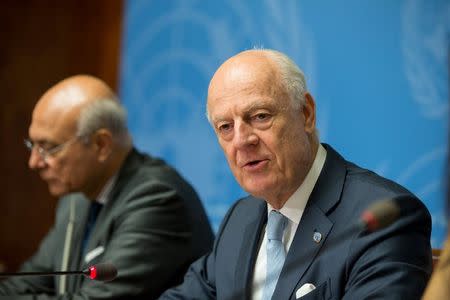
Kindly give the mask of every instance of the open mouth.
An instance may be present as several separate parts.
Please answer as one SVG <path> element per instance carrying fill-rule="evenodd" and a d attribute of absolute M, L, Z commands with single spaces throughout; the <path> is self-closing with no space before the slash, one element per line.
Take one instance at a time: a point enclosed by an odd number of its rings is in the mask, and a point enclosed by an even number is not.
<path fill-rule="evenodd" d="M 259 170 L 265 166 L 268 161 L 269 160 L 264 159 L 262 160 L 254 160 L 249 162 L 244 165 L 244 169 L 248 170 L 255 171 Z"/>
<path fill-rule="evenodd" d="M 262 160 L 257 160 L 249 162 L 245 165 L 247 166 L 251 166 L 249 167 L 254 166 L 260 163 Z"/>

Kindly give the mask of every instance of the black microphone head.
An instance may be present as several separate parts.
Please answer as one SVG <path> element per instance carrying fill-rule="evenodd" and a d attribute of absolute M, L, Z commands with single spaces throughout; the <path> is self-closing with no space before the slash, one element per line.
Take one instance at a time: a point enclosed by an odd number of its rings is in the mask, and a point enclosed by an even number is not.
<path fill-rule="evenodd" d="M 367 230 L 371 232 L 384 228 L 388 226 L 398 219 L 400 215 L 400 208 L 398 204 L 392 199 L 384 199 L 376 202 L 363 212 L 361 216 L 361 220 Z"/>
<path fill-rule="evenodd" d="M 102 281 L 105 282 L 113 280 L 117 275 L 117 270 L 115 266 L 113 264 L 109 263 L 101 263 L 94 265 L 83 271 L 83 274 L 90 278 L 92 280 Z"/>

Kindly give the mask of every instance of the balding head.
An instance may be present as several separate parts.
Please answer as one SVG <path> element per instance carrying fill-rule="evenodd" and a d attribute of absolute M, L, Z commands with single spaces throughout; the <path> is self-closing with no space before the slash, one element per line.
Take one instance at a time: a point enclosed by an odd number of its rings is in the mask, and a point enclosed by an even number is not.
<path fill-rule="evenodd" d="M 212 91 L 216 91 L 214 83 L 219 81 L 221 85 L 223 76 L 240 73 L 241 79 L 245 79 L 249 76 L 258 76 L 258 84 L 264 78 L 268 81 L 263 84 L 268 88 L 275 89 L 286 92 L 291 101 L 292 107 L 297 110 L 305 105 L 305 97 L 307 90 L 304 74 L 300 68 L 285 54 L 275 50 L 269 49 L 254 49 L 241 52 L 224 62 L 218 69 L 211 80 L 208 92 L 208 100 Z M 209 120 L 209 111 L 207 111 L 207 116 Z"/>
<path fill-rule="evenodd" d="M 284 54 L 271 50 L 248 50 L 240 53 L 224 62 L 215 73 L 209 85 L 207 105 L 207 114 L 234 175 L 239 184 L 249 193 L 265 200 L 277 209 L 281 208 L 303 181 L 312 165 L 318 148 L 318 140 L 315 133 L 315 104 L 311 95 L 306 92 L 303 75 L 296 65 Z"/>
<path fill-rule="evenodd" d="M 36 105 L 33 114 L 33 120 L 39 121 L 40 117 L 45 116 L 45 120 L 52 120 L 53 125 L 62 128 L 69 128 L 71 132 L 75 129 L 75 134 L 81 136 L 85 136 L 101 128 L 108 128 L 119 145 L 128 146 L 132 143 L 126 127 L 126 114 L 116 95 L 110 87 L 103 81 L 95 77 L 88 75 L 77 75 L 68 78 L 58 83 L 47 91 L 40 99 Z"/>
<path fill-rule="evenodd" d="M 39 171 L 43 179 L 48 182 L 50 190 L 54 195 L 60 196 L 70 192 L 84 192 L 88 197 L 95 196 L 101 189 L 105 181 L 117 171 L 125 157 L 131 148 L 131 141 L 126 126 L 125 112 L 111 88 L 99 79 L 88 75 L 78 75 L 66 79 L 58 83 L 47 91 L 39 100 L 34 109 L 29 134 L 31 140 L 41 150 L 32 152 L 29 162 L 30 168 Z M 52 151 L 58 149 L 57 153 Z M 97 169 L 93 170 L 96 165 Z"/>
<path fill-rule="evenodd" d="M 100 100 L 106 99 L 117 102 L 117 97 L 113 91 L 101 80 L 92 76 L 86 75 L 77 75 L 68 78 L 58 83 L 47 91 L 38 101 L 33 112 L 33 120 L 43 116 L 53 119 L 56 126 L 67 126 L 71 128 L 77 128 L 77 124 L 81 111 L 93 103 Z"/>
<path fill-rule="evenodd" d="M 82 106 L 97 100 L 107 98 L 117 101 L 117 97 L 110 87 L 103 81 L 95 77 L 88 75 L 76 75 L 63 80 L 58 83 L 48 90 L 41 98 L 38 103 L 38 105 L 48 105 L 58 107 L 65 107 L 68 109 L 78 106 Z"/>

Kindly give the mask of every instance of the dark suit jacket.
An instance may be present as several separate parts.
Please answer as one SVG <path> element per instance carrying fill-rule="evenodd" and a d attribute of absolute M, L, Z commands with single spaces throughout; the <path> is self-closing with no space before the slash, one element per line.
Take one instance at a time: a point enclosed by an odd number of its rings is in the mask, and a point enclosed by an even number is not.
<path fill-rule="evenodd" d="M 288 253 L 276 287 L 272 299 L 296 299 L 296 291 L 306 283 L 313 283 L 317 288 L 300 299 L 418 299 L 422 293 L 431 272 L 431 252 L 430 241 L 431 221 L 429 213 L 423 204 L 408 191 L 395 183 L 346 161 L 330 147 L 326 145 L 327 153 L 326 162 L 310 197 Z M 160 299 L 250 299 L 252 275 L 262 233 L 267 217 L 266 204 L 264 200 L 248 197 L 237 202 L 228 212 L 217 235 L 212 253 L 200 259 L 191 265 L 183 284 L 164 293 Z M 398 197 L 402 208 L 402 217 L 386 228 L 371 234 L 365 233 L 363 229 L 356 225 L 360 215 L 369 205 L 382 198 Z M 318 243 L 313 240 L 314 232 L 321 232 L 322 238 Z"/>
<path fill-rule="evenodd" d="M 184 274 L 190 263 L 211 249 L 214 238 L 207 218 L 198 196 L 190 185 L 173 169 L 160 160 L 144 155 L 132 150 L 120 171 L 109 200 L 101 210 L 91 234 L 85 253 L 90 253 L 94 249 L 100 249 L 100 253 L 88 263 L 80 257 L 81 243 L 85 228 L 90 202 L 80 194 L 72 194 L 60 200 L 55 224 L 41 244 L 37 253 L 22 266 L 21 271 L 57 271 L 61 269 L 64 246 L 71 204 L 75 206 L 75 217 L 72 244 L 69 257 L 69 270 L 80 270 L 99 262 L 111 262 L 118 268 L 118 276 L 114 281 L 107 283 L 91 281 L 83 276 L 67 276 L 67 293 L 63 296 L 52 296 L 57 292 L 61 277 L 33 277 L 10 279 L 0 283 L 0 295 L 35 294 L 45 293 L 34 299 L 109 299 L 117 298 L 130 299 L 134 296 L 146 295 L 148 300 L 156 298 L 166 289 L 181 282 Z M 13 296 L 9 299 L 28 299 L 25 297 Z"/>

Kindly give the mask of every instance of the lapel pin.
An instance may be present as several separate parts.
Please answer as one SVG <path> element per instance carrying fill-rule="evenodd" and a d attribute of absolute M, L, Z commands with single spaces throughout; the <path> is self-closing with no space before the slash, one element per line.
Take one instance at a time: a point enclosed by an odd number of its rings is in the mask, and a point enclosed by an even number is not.
<path fill-rule="evenodd" d="M 313 239 L 315 243 L 316 242 L 317 244 L 321 242 L 322 238 L 322 234 L 319 232 L 315 231 L 313 235 Z"/>

